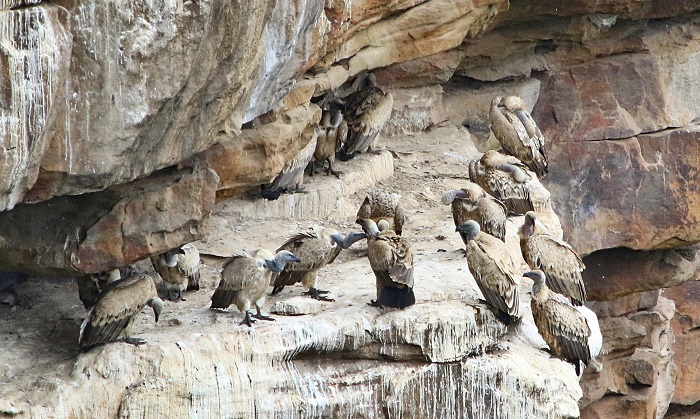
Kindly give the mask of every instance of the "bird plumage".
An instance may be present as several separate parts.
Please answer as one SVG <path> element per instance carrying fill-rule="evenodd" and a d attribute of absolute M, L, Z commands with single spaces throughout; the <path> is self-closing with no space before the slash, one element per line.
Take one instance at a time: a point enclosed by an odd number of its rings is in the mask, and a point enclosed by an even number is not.
<path fill-rule="evenodd" d="M 303 180 L 304 170 L 311 161 L 316 148 L 318 137 L 318 131 L 315 129 L 307 144 L 296 154 L 294 158 L 287 163 L 275 178 L 271 184 L 261 186 L 261 195 L 268 200 L 275 200 L 279 198 L 282 193 L 295 192 L 300 190 Z"/>
<path fill-rule="evenodd" d="M 400 195 L 386 192 L 379 190 L 373 190 L 366 195 L 365 199 L 358 210 L 357 215 L 357 219 L 370 219 L 377 223 L 383 219 L 387 221 L 396 234 L 401 235 L 406 217 L 405 211 L 402 205 Z"/>
<path fill-rule="evenodd" d="M 252 253 L 243 252 L 233 255 L 224 265 L 218 286 L 211 298 L 211 309 L 224 309 L 233 304 L 241 311 L 245 313 L 245 319 L 240 323 L 250 326 L 252 322 L 249 311 L 252 305 L 256 307 L 257 312 L 253 317 L 268 320 L 275 320 L 261 314 L 261 308 L 264 303 L 266 291 L 271 279 L 273 272 L 280 272 L 288 262 L 301 260 L 288 251 L 283 250 L 275 254 L 266 249 L 259 249 Z"/>
<path fill-rule="evenodd" d="M 479 185 L 489 194 L 503 202 L 509 212 L 520 215 L 532 210 L 542 212 L 548 209 L 550 194 L 539 182 L 534 174 L 521 162 L 516 157 L 504 155 L 493 150 L 488 150 L 480 159 L 471 161 L 469 165 L 469 176 L 471 181 Z"/>
<path fill-rule="evenodd" d="M 586 290 L 581 273 L 585 268 L 583 261 L 568 243 L 543 232 L 539 227 L 535 212 L 527 212 L 524 223 L 519 229 L 520 245 L 521 251 L 525 261 L 531 269 L 543 271 L 546 277 L 548 287 L 553 291 L 571 299 L 573 305 L 579 306 L 586 302 Z"/>
<path fill-rule="evenodd" d="M 479 224 L 473 219 L 457 227 L 457 231 L 465 234 L 468 241 L 466 250 L 468 267 L 487 303 L 498 310 L 499 317 L 505 324 L 509 324 L 520 317 L 519 295 L 520 273 L 516 263 L 511 256 L 508 248 L 504 242 L 487 233 L 481 231 Z"/>
<path fill-rule="evenodd" d="M 347 136 L 347 123 L 343 117 L 342 111 L 332 101 L 330 109 L 323 110 L 321 119 L 317 127 L 317 142 L 313 157 L 314 162 L 311 173 L 314 173 L 318 163 L 327 163 L 326 173 L 335 175 L 337 177 L 343 173 L 334 170 L 335 155 L 339 151 L 342 141 L 341 136 Z"/>
<path fill-rule="evenodd" d="M 515 96 L 493 98 L 490 109 L 490 114 L 491 129 L 506 153 L 516 157 L 541 178 L 547 175 L 548 169 L 548 162 L 545 147 L 545 140 L 543 134 L 519 97 Z"/>
<path fill-rule="evenodd" d="M 147 305 L 153 308 L 156 322 L 158 321 L 162 308 L 163 303 L 158 297 L 154 281 L 149 275 L 134 275 L 111 283 L 99 294 L 89 309 L 86 317 L 81 326 L 79 341 L 80 346 L 86 349 L 96 345 L 118 340 L 123 337 L 127 343 L 140 344 L 144 341 L 128 338 L 130 328 L 137 314 Z"/>
<path fill-rule="evenodd" d="M 407 307 L 415 303 L 415 297 L 413 293 L 414 279 L 414 252 L 408 240 L 398 235 L 392 230 L 384 230 L 380 232 L 375 222 L 370 219 L 358 219 L 357 223 L 361 225 L 364 231 L 368 236 L 368 258 L 376 279 L 377 297 L 374 303 L 380 306 L 403 308 Z"/>
<path fill-rule="evenodd" d="M 463 188 L 446 192 L 442 198 L 442 203 L 446 205 L 451 205 L 455 227 L 463 224 L 470 220 L 476 221 L 479 225 L 483 227 L 483 231 L 505 242 L 506 226 L 506 214 L 507 210 L 502 202 L 488 194 L 478 185 L 472 182 L 467 181 Z M 464 234 L 459 233 L 466 246 L 467 240 Z"/>
<path fill-rule="evenodd" d="M 357 152 L 364 152 L 374 148 L 379 133 L 391 116 L 393 105 L 393 97 L 390 92 L 385 92 L 380 88 L 376 86 L 376 80 L 373 74 L 369 74 L 362 80 L 358 79 L 358 87 L 357 91 L 348 96 L 345 101 L 345 111 L 344 116 L 348 125 L 348 136 L 340 152 L 341 161 L 351 160 Z"/>
<path fill-rule="evenodd" d="M 575 365 L 577 375 L 581 374 L 579 361 L 587 365 L 591 359 L 599 354 L 602 347 L 602 338 L 595 313 L 584 307 L 576 307 L 572 305 L 565 299 L 550 290 L 545 283 L 545 275 L 540 269 L 523 274 L 534 281 L 532 294 L 531 307 L 535 325 L 549 347 L 553 355 L 562 358 Z"/>
<path fill-rule="evenodd" d="M 200 257 L 199 252 L 192 242 L 151 257 L 150 259 L 154 269 L 159 274 L 168 290 L 168 298 L 175 301 L 182 300 L 182 292 L 186 290 L 199 290 L 200 286 Z"/>

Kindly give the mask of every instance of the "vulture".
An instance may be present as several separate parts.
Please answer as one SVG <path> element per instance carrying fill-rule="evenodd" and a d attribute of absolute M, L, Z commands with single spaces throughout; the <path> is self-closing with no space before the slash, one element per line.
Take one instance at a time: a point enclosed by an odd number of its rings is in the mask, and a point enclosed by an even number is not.
<path fill-rule="evenodd" d="M 286 250 L 291 252 L 301 260 L 298 262 L 288 263 L 281 272 L 274 274 L 272 280 L 273 289 L 272 294 L 276 294 L 283 290 L 285 286 L 300 282 L 309 290 L 303 294 L 318 300 L 329 301 L 335 301 L 322 295 L 329 292 L 316 288 L 318 270 L 328 264 L 333 262 L 342 249 L 347 249 L 356 242 L 368 236 L 362 232 L 353 232 L 344 237 L 336 230 L 331 228 L 318 228 L 298 233 L 289 238 L 276 252 Z"/>
<path fill-rule="evenodd" d="M 110 284 L 122 278 L 126 278 L 136 274 L 135 269 L 131 266 L 121 267 L 110 270 L 81 276 L 77 278 L 77 280 L 79 291 L 79 297 L 87 310 L 93 303 L 95 299 L 103 289 Z"/>
<path fill-rule="evenodd" d="M 198 291 L 200 287 L 200 256 L 196 247 L 193 244 L 189 243 L 179 247 L 175 248 L 150 258 L 155 270 L 161 277 L 168 291 L 168 299 L 175 301 L 184 300 L 182 294 L 184 290 L 193 290 Z"/>
<path fill-rule="evenodd" d="M 542 232 L 534 212 L 529 212 L 525 214 L 524 223 L 519 230 L 519 234 L 521 251 L 525 261 L 531 269 L 543 271 L 546 277 L 548 288 L 557 293 L 561 294 L 570 299 L 573 305 L 580 306 L 586 302 L 586 292 L 581 273 L 586 267 L 581 259 L 568 243 Z"/>
<path fill-rule="evenodd" d="M 245 313 L 245 317 L 241 323 L 251 327 L 253 322 L 249 311 L 253 304 L 256 308 L 256 314 L 251 316 L 262 320 L 274 321 L 274 318 L 262 315 L 261 308 L 264 302 L 267 288 L 269 286 L 272 274 L 283 270 L 287 262 L 300 262 L 299 258 L 287 250 L 278 251 L 276 255 L 266 249 L 259 249 L 251 254 L 243 252 L 234 255 L 224 264 L 219 284 L 211 299 L 211 309 L 224 309 L 233 304 L 241 311 Z"/>
<path fill-rule="evenodd" d="M 387 229 L 380 232 L 375 222 L 370 219 L 359 219 L 355 222 L 361 225 L 368 238 L 368 258 L 376 279 L 376 300 L 371 301 L 370 306 L 404 308 L 415 304 L 415 296 L 413 290 L 414 280 L 413 276 L 414 270 L 413 266 L 414 252 L 409 242 L 404 238 L 396 234 L 393 230 Z"/>
<path fill-rule="evenodd" d="M 301 187 L 303 180 L 304 170 L 311 161 L 316 149 L 318 134 L 317 130 L 315 130 L 309 142 L 297 153 L 295 157 L 284 166 L 282 170 L 275 178 L 271 184 L 261 185 L 261 194 L 265 199 L 272 200 L 278 199 L 282 193 L 297 192 L 301 191 Z"/>
<path fill-rule="evenodd" d="M 596 315 L 585 306 L 575 307 L 559 295 L 552 292 L 546 284 L 545 275 L 541 270 L 526 272 L 524 276 L 533 279 L 531 307 L 535 325 L 549 347 L 553 355 L 564 359 L 575 366 L 577 376 L 581 373 L 580 361 L 588 365 L 591 359 L 596 357 L 600 354 L 602 347 L 602 336 Z"/>
<path fill-rule="evenodd" d="M 340 151 L 342 143 L 347 135 L 348 129 L 347 123 L 344 119 L 341 111 L 331 102 L 331 109 L 323 110 L 322 116 L 317 129 L 317 141 L 315 150 L 313 156 L 313 166 L 311 172 L 313 176 L 316 164 L 321 163 L 327 163 L 326 174 L 332 174 L 338 178 L 342 173 L 334 170 L 333 165 L 335 161 L 335 154 Z"/>
<path fill-rule="evenodd" d="M 481 231 L 479 224 L 475 220 L 470 220 L 456 228 L 457 232 L 464 233 L 468 242 L 466 249 L 468 267 L 484 297 L 487 303 L 497 310 L 498 317 L 504 324 L 509 325 L 520 318 L 519 297 L 519 289 L 521 276 L 516 263 L 511 256 L 505 243 L 489 234 Z"/>
<path fill-rule="evenodd" d="M 156 323 L 158 322 L 163 306 L 162 300 L 158 298 L 155 284 L 153 278 L 147 275 L 134 275 L 126 278 L 117 280 L 107 285 L 100 293 L 90 307 L 80 329 L 79 344 L 85 350 L 97 345 L 115 341 L 121 341 L 136 345 L 146 343 L 142 339 L 129 336 L 130 329 L 136 316 L 146 305 L 153 309 Z"/>
<path fill-rule="evenodd" d="M 506 153 L 517 158 L 541 178 L 547 175 L 548 169 L 548 162 L 544 145 L 545 139 L 533 118 L 527 110 L 521 98 L 513 96 L 497 97 L 492 101 L 489 114 L 492 131 Z"/>
<path fill-rule="evenodd" d="M 521 162 L 516 157 L 504 155 L 494 150 L 489 150 L 478 160 L 474 160 L 469 163 L 469 176 L 471 181 L 478 184 L 488 193 L 503 202 L 508 211 L 513 214 L 520 215 L 532 210 L 542 212 L 548 210 L 550 194 L 539 182 L 534 174 Z"/>
<path fill-rule="evenodd" d="M 357 90 L 346 98 L 344 115 L 348 125 L 348 136 L 340 151 L 340 161 L 352 160 L 357 152 L 369 151 L 376 146 L 376 139 L 380 131 L 391 116 L 393 105 L 393 98 L 390 92 L 385 92 L 377 86 L 374 74 L 370 74 L 364 77 L 358 77 L 354 84 L 358 86 Z"/>
<path fill-rule="evenodd" d="M 377 224 L 383 219 L 387 221 L 392 229 L 396 234 L 401 235 L 406 216 L 401 201 L 401 195 L 375 190 L 367 194 L 357 213 L 357 219 L 371 219 Z"/>
<path fill-rule="evenodd" d="M 479 185 L 468 181 L 463 188 L 446 192 L 442 197 L 442 203 L 445 205 L 451 205 L 454 222 L 456 228 L 470 220 L 475 220 L 483 228 L 485 232 L 505 242 L 506 228 L 506 216 L 507 210 L 502 202 L 485 192 Z M 460 233 L 465 246 L 468 242 L 464 233 Z"/>

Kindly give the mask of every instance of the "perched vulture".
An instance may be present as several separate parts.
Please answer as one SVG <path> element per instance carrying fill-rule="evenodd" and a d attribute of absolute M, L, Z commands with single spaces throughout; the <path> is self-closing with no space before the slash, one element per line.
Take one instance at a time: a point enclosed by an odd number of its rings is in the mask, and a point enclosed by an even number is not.
<path fill-rule="evenodd" d="M 193 244 L 189 243 L 180 247 L 172 249 L 158 255 L 151 257 L 151 261 L 155 270 L 161 277 L 168 291 L 168 299 L 175 301 L 184 300 L 182 294 L 184 290 L 199 290 L 200 286 L 200 256 L 196 247 Z"/>
<path fill-rule="evenodd" d="M 581 374 L 580 361 L 587 365 L 591 359 L 598 356 L 602 348 L 602 336 L 596 315 L 590 310 L 584 306 L 575 307 L 559 294 L 555 294 L 547 287 L 544 273 L 539 270 L 525 272 L 524 276 L 533 279 L 531 307 L 534 321 L 538 330 L 548 345 L 552 354 L 563 359 L 575 365 L 577 375 Z"/>
<path fill-rule="evenodd" d="M 469 172 L 470 180 L 480 186 L 488 193 L 503 202 L 509 213 L 520 215 L 532 210 L 542 212 L 548 210 L 550 194 L 539 182 L 536 176 L 521 162 L 516 157 L 504 155 L 494 150 L 489 150 L 478 160 L 474 160 L 469 163 Z"/>
<path fill-rule="evenodd" d="M 382 307 L 404 308 L 415 304 L 415 297 L 413 291 L 414 280 L 413 276 L 414 270 L 413 265 L 414 253 L 408 241 L 391 230 L 387 229 L 380 232 L 375 222 L 370 219 L 359 219 L 355 222 L 361 225 L 364 231 L 368 236 L 368 258 L 376 279 L 377 297 L 369 304 Z"/>
<path fill-rule="evenodd" d="M 445 205 L 451 205 L 455 227 L 459 226 L 470 220 L 474 220 L 483 228 L 485 232 L 505 242 L 506 228 L 506 208 L 502 202 L 485 192 L 479 185 L 468 181 L 462 189 L 454 190 L 446 192 L 442 197 L 442 203 Z M 460 233 L 465 246 L 468 242 L 464 233 Z"/>
<path fill-rule="evenodd" d="M 516 263 L 511 256 L 505 243 L 489 234 L 482 232 L 478 223 L 474 220 L 470 220 L 457 227 L 457 231 L 465 234 L 467 241 L 466 254 L 468 267 L 487 303 L 497 310 L 499 319 L 507 326 L 520 318 L 519 301 L 519 288 L 521 276 Z"/>
<path fill-rule="evenodd" d="M 283 250 L 275 254 L 265 249 L 260 249 L 250 254 L 243 252 L 233 255 L 225 264 L 221 273 L 221 278 L 218 286 L 211 298 L 211 309 L 224 309 L 233 304 L 246 315 L 241 323 L 252 327 L 252 320 L 249 310 L 253 304 L 256 308 L 256 314 L 251 316 L 258 319 L 274 321 L 274 318 L 262 315 L 261 307 L 264 303 L 267 287 L 269 286 L 272 274 L 283 270 L 287 262 L 300 262 L 299 258 L 287 250 Z"/>
<path fill-rule="evenodd" d="M 367 194 L 356 215 L 358 219 L 371 219 L 377 224 L 383 219 L 387 221 L 396 234 L 401 235 L 406 216 L 401 201 L 401 195 L 390 193 L 378 190 L 374 190 Z"/>
<path fill-rule="evenodd" d="M 318 270 L 328 264 L 333 262 L 342 249 L 347 249 L 356 242 L 368 236 L 362 232 L 354 232 L 344 237 L 336 230 L 331 228 L 317 228 L 295 234 L 284 243 L 277 251 L 287 250 L 297 256 L 301 260 L 298 262 L 288 263 L 281 272 L 273 274 L 272 281 L 273 289 L 272 294 L 279 293 L 285 286 L 300 283 L 309 290 L 303 294 L 318 300 L 329 301 L 335 301 L 322 295 L 329 292 L 316 288 Z"/>
<path fill-rule="evenodd" d="M 149 275 L 134 275 L 108 284 L 89 308 L 87 315 L 81 326 L 79 340 L 80 346 L 85 350 L 97 345 L 114 341 L 121 341 L 136 345 L 145 343 L 143 339 L 129 337 L 130 329 L 137 314 L 146 306 L 152 307 L 157 323 L 164 304 L 158 297 L 154 280 Z"/>
<path fill-rule="evenodd" d="M 275 200 L 279 198 L 282 193 L 296 192 L 300 191 L 303 180 L 304 170 L 311 161 L 316 148 L 318 136 L 318 132 L 316 129 L 306 146 L 300 150 L 294 158 L 285 165 L 280 173 L 275 178 L 271 184 L 261 186 L 261 193 L 263 197 L 269 200 Z"/>
<path fill-rule="evenodd" d="M 326 170 L 326 174 L 332 174 L 338 178 L 342 173 L 334 170 L 333 167 L 336 153 L 340 151 L 342 143 L 347 135 L 348 129 L 347 123 L 344 119 L 341 111 L 331 102 L 331 109 L 323 110 L 322 116 L 317 129 L 317 135 L 318 135 L 316 147 L 313 156 L 314 161 L 311 173 L 313 175 L 316 168 L 316 164 L 326 162 L 328 165 Z"/>
<path fill-rule="evenodd" d="M 105 289 L 110 284 L 122 278 L 126 278 L 135 275 L 136 273 L 135 269 L 131 266 L 121 267 L 110 270 L 92 274 L 84 275 L 77 278 L 77 281 L 79 289 L 79 297 L 84 305 L 85 309 L 89 309 L 101 291 Z"/>
<path fill-rule="evenodd" d="M 345 116 L 348 126 L 348 136 L 340 152 L 341 161 L 352 160 L 357 152 L 371 151 L 376 145 L 376 139 L 380 131 L 391 116 L 393 104 L 393 98 L 390 92 L 385 92 L 377 86 L 374 74 L 370 74 L 365 77 L 356 79 L 357 91 L 347 97 L 345 101 Z"/>
<path fill-rule="evenodd" d="M 542 232 L 534 212 L 528 212 L 525 216 L 524 223 L 519 230 L 520 243 L 521 251 L 526 262 L 531 269 L 544 271 L 549 289 L 570 299 L 573 305 L 580 306 L 586 302 L 586 292 L 581 273 L 586 267 L 578 255 L 569 244 L 550 235 Z"/>
<path fill-rule="evenodd" d="M 490 115 L 491 129 L 506 153 L 517 158 L 541 178 L 547 175 L 548 169 L 548 163 L 544 144 L 545 140 L 542 133 L 526 108 L 521 98 L 513 96 L 497 97 L 491 102 Z"/>

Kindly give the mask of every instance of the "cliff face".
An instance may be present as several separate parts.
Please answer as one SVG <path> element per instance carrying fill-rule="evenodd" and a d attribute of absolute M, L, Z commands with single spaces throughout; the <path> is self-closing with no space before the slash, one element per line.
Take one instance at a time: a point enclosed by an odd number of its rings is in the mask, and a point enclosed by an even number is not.
<path fill-rule="evenodd" d="M 466 126 L 479 151 L 496 147 L 488 125 L 488 104 L 495 94 L 518 94 L 528 103 L 548 142 L 550 173 L 544 180 L 567 241 L 586 258 L 586 284 L 607 332 L 606 374 L 584 377 L 584 414 L 601 418 L 627 403 L 629 416 L 662 417 L 669 402 L 692 405 L 700 400 L 691 366 L 699 362 L 691 349 L 697 318 L 691 298 L 699 260 L 692 244 L 700 241 L 697 175 L 700 59 L 699 3 L 684 0 L 535 2 L 521 0 L 451 1 L 280 1 L 86 2 L 0 1 L 0 186 L 0 265 L 3 269 L 72 276 L 127 265 L 180 244 L 208 237 L 208 217 L 217 203 L 270 181 L 307 141 L 321 113 L 312 100 L 366 70 L 374 70 L 380 84 L 395 91 L 395 113 L 382 136 L 395 138 L 441 125 Z M 304 219 L 323 218 L 343 204 L 346 193 L 355 192 L 340 184 L 331 187 L 338 200 L 320 192 L 301 198 L 284 198 L 273 217 L 309 212 Z M 424 382 L 436 383 L 471 374 L 469 360 L 453 364 L 424 366 Z M 378 372 L 371 385 L 394 398 L 411 391 L 408 382 L 386 381 L 393 373 Z M 354 177 L 361 179 L 393 164 L 388 155 Z M 248 204 L 250 212 L 268 208 L 265 203 Z M 453 171 L 466 176 L 463 166 L 455 165 Z M 618 335 L 633 337 L 615 344 Z M 657 290 L 677 286 L 663 295 Z"/>

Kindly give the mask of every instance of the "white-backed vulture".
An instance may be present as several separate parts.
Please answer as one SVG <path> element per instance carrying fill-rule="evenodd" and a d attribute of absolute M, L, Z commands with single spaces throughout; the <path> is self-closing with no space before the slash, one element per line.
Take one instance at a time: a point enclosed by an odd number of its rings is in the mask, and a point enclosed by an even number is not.
<path fill-rule="evenodd" d="M 111 283 L 116 281 L 122 278 L 126 278 L 136 274 L 135 269 L 131 266 L 121 267 L 101 272 L 85 275 L 77 278 L 77 280 L 79 291 L 79 296 L 85 308 L 88 309 L 102 290 Z"/>
<path fill-rule="evenodd" d="M 368 258 L 376 279 L 376 300 L 370 302 L 370 306 L 404 308 L 415 304 L 415 296 L 413 291 L 414 281 L 414 252 L 409 242 L 404 238 L 398 235 L 393 231 L 388 229 L 380 232 L 375 222 L 370 219 L 359 219 L 355 222 L 361 225 L 368 238 Z"/>
<path fill-rule="evenodd" d="M 311 161 L 317 144 L 318 136 L 317 130 L 314 130 L 309 142 L 298 152 L 294 158 L 285 165 L 281 171 L 275 178 L 271 184 L 261 186 L 261 195 L 268 200 L 275 200 L 279 198 L 282 193 L 300 192 L 303 181 L 304 170 Z"/>
<path fill-rule="evenodd" d="M 300 262 L 299 258 L 287 250 L 283 250 L 275 254 L 266 249 L 259 249 L 251 254 L 243 252 L 234 255 L 224 264 L 219 284 L 211 299 L 211 309 L 224 309 L 233 304 L 246 315 L 241 323 L 252 327 L 252 320 L 249 310 L 253 304 L 256 308 L 256 313 L 252 317 L 263 320 L 274 321 L 274 318 L 262 315 L 261 308 L 264 303 L 267 288 L 270 283 L 271 277 L 274 272 L 280 272 L 288 262 Z"/>
<path fill-rule="evenodd" d="M 336 154 L 340 149 L 342 142 L 347 135 L 348 129 L 347 123 L 344 119 L 341 111 L 333 101 L 330 109 L 323 110 L 322 116 L 317 128 L 317 135 L 318 135 L 316 147 L 313 156 L 313 162 L 311 172 L 312 176 L 315 172 L 317 164 L 327 163 L 326 174 L 332 174 L 338 178 L 342 173 L 333 169 Z"/>
<path fill-rule="evenodd" d="M 536 123 L 526 108 L 521 98 L 513 96 L 497 97 L 491 102 L 490 115 L 491 129 L 505 152 L 517 158 L 541 178 L 547 175 L 548 169 L 548 162 L 545 147 L 545 140 L 543 135 Z"/>
<path fill-rule="evenodd" d="M 93 346 L 114 341 L 121 341 L 136 345 L 145 343 L 143 339 L 129 337 L 130 329 L 137 314 L 146 306 L 151 306 L 157 323 L 163 307 L 163 302 L 158 298 L 155 284 L 153 278 L 147 275 L 134 275 L 129 277 L 110 283 L 97 297 L 89 309 L 80 329 L 79 344 L 85 350 Z"/>
<path fill-rule="evenodd" d="M 379 190 L 374 190 L 369 192 L 358 210 L 357 215 L 357 219 L 370 219 L 377 223 L 384 219 L 390 224 L 391 228 L 396 234 L 401 235 L 406 216 L 401 201 L 401 195 L 390 193 Z"/>
<path fill-rule="evenodd" d="M 200 256 L 196 247 L 193 244 L 189 243 L 180 247 L 172 249 L 158 255 L 151 257 L 151 261 L 155 270 L 161 277 L 165 286 L 168 291 L 168 299 L 175 301 L 184 300 L 182 296 L 183 291 L 188 290 L 199 290 L 200 286 Z"/>
<path fill-rule="evenodd" d="M 552 291 L 561 294 L 570 299 L 573 305 L 580 306 L 586 302 L 586 292 L 581 273 L 586 267 L 581 259 L 568 243 L 542 232 L 534 212 L 525 213 L 524 224 L 519 228 L 520 245 L 521 251 L 525 261 L 531 269 L 544 271 L 547 281 L 547 285 Z"/>
<path fill-rule="evenodd" d="M 282 271 L 273 275 L 272 281 L 273 289 L 272 294 L 279 293 L 285 286 L 300 283 L 308 289 L 304 294 L 318 300 L 327 301 L 335 301 L 322 295 L 330 292 L 317 289 L 317 278 L 318 270 L 328 264 L 333 262 L 342 249 L 347 249 L 356 242 L 368 236 L 362 232 L 353 232 L 344 237 L 336 230 L 331 228 L 316 228 L 293 235 L 276 251 L 286 250 L 291 252 L 301 260 L 297 262 L 288 263 Z"/>
<path fill-rule="evenodd" d="M 478 185 L 472 182 L 467 181 L 463 188 L 446 192 L 442 197 L 442 203 L 445 205 L 451 205 L 455 227 L 463 224 L 470 220 L 474 220 L 481 226 L 483 226 L 483 231 L 505 242 L 506 228 L 506 208 L 502 202 L 488 194 Z M 459 233 L 466 246 L 468 241 L 463 233 Z"/>
<path fill-rule="evenodd" d="M 576 307 L 572 305 L 560 295 L 554 293 L 547 287 L 544 273 L 539 270 L 525 272 L 524 276 L 533 279 L 531 307 L 535 325 L 549 347 L 553 355 L 562 358 L 575 365 L 577 375 L 581 375 L 580 362 L 588 365 L 591 359 L 598 356 L 602 348 L 602 336 L 595 313 L 584 306 Z"/>
<path fill-rule="evenodd" d="M 535 174 L 529 170 L 526 166 L 515 157 L 505 155 L 493 150 L 489 150 L 478 160 L 474 160 L 469 163 L 469 172 L 470 180 L 480 186 L 488 193 L 503 202 L 509 213 L 520 215 L 530 211 L 544 212 L 548 209 L 550 194 L 539 182 Z"/>
<path fill-rule="evenodd" d="M 520 318 L 520 311 L 519 288 L 521 280 L 521 275 L 516 263 L 511 256 L 505 243 L 489 234 L 481 231 L 479 224 L 475 220 L 470 220 L 457 227 L 456 231 L 464 233 L 468 241 L 466 249 L 466 256 L 469 270 L 474 278 L 487 303 L 497 310 L 498 317 L 504 324 L 508 325 Z"/>
<path fill-rule="evenodd" d="M 377 86 L 374 74 L 368 74 L 362 79 L 358 78 L 355 83 L 359 86 L 356 92 L 348 96 L 345 100 L 345 111 L 344 115 L 348 125 L 348 136 L 340 152 L 341 161 L 351 160 L 357 152 L 371 151 L 376 145 L 377 136 L 391 115 L 393 106 L 393 97 L 390 92 L 385 92 Z"/>

